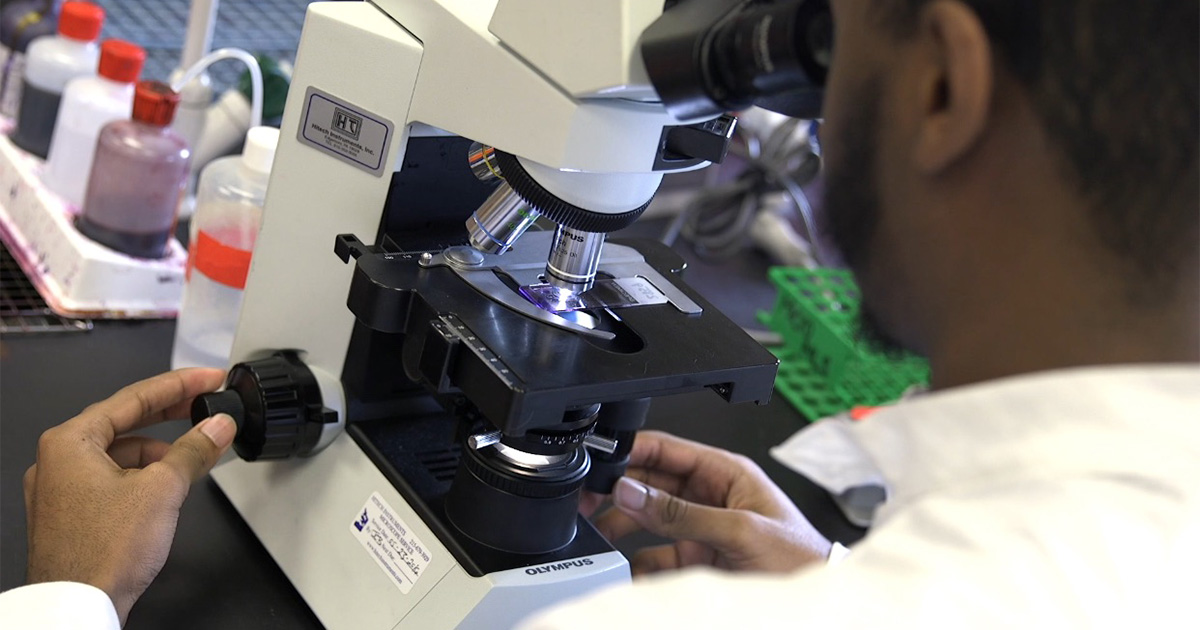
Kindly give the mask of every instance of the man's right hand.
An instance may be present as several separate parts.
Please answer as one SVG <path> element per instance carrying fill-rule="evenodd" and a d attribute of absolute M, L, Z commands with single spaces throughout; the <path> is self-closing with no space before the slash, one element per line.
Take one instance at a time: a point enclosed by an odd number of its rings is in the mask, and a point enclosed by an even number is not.
<path fill-rule="evenodd" d="M 647 431 L 637 434 L 626 476 L 617 481 L 612 497 L 614 506 L 594 521 L 600 532 L 613 542 L 640 529 L 677 541 L 673 543 L 641 550 L 630 560 L 634 576 L 700 564 L 741 571 L 790 571 L 812 562 L 823 562 L 829 555 L 831 543 L 818 533 L 783 492 L 749 458 L 659 432 Z"/>
<path fill-rule="evenodd" d="M 68 581 L 94 585 L 109 594 L 122 625 L 134 603 L 164 566 L 174 537 L 180 509 L 192 483 L 204 477 L 230 447 L 237 430 L 233 420 L 223 414 L 205 420 L 171 444 L 127 433 L 162 421 L 187 417 L 194 397 L 219 388 L 225 372 L 212 369 L 185 369 L 153 377 L 126 387 L 108 399 L 90 406 L 73 419 L 46 431 L 39 440 L 36 464 L 27 471 L 24 481 L 29 544 L 28 583 Z"/>

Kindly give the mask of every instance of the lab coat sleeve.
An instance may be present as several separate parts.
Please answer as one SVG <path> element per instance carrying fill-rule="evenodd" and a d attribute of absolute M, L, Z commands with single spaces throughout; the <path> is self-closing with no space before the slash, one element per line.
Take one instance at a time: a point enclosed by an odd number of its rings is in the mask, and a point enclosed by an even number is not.
<path fill-rule="evenodd" d="M 0 594 L 0 627 L 11 628 L 36 628 L 40 630 L 121 630 L 120 622 L 112 602 L 106 593 L 91 585 L 72 582 L 49 582 L 15 588 Z"/>

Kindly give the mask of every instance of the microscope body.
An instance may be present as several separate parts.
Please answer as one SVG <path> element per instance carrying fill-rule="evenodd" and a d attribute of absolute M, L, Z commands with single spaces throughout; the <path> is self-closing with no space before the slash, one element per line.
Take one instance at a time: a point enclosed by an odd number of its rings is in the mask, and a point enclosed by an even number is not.
<path fill-rule="evenodd" d="M 663 173 L 707 166 L 709 136 L 733 131 L 702 119 L 679 120 L 658 101 L 639 56 L 638 37 L 663 14 L 661 3 L 579 0 L 378 0 L 318 3 L 309 6 L 233 351 L 229 389 L 255 390 L 237 409 L 263 417 L 248 448 L 245 425 L 239 427 L 240 450 L 213 470 L 215 480 L 319 618 L 329 628 L 501 628 L 549 604 L 630 578 L 628 562 L 576 512 L 581 487 L 609 488 L 653 397 L 708 389 L 728 402 L 767 402 L 779 362 L 682 282 L 683 260 L 657 242 L 602 242 L 615 221 L 632 221 L 656 191 Z M 584 215 L 556 214 L 557 230 L 528 234 L 498 253 L 470 247 L 464 220 L 506 186 L 518 187 L 518 170 L 543 196 Z M 472 141 L 503 151 L 505 183 L 480 182 L 466 163 Z M 556 276 L 555 260 L 569 260 L 577 253 L 594 254 L 587 279 Z M 544 295 L 593 300 L 580 308 L 553 308 Z M 577 239 L 593 248 L 566 251 Z"/>

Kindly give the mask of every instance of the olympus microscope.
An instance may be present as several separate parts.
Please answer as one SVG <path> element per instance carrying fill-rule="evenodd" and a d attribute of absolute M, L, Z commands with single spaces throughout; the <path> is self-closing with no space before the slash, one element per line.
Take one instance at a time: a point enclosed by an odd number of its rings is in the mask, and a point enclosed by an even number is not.
<path fill-rule="evenodd" d="M 768 402 L 778 361 L 680 280 L 683 259 L 656 241 L 606 241 L 607 234 L 633 223 L 653 197 L 664 173 L 700 168 L 723 158 L 737 120 L 724 113 L 756 104 L 801 117 L 816 117 L 832 42 L 828 5 L 820 0 L 526 0 L 376 0 L 311 4 L 308 10 L 225 389 L 196 400 L 194 418 L 227 411 L 239 422 L 235 453 L 212 472 L 217 483 L 315 613 L 330 628 L 506 628 L 537 609 L 601 586 L 630 580 L 627 561 L 577 513 L 582 490 L 611 491 L 654 397 L 706 389 L 729 402 Z"/>

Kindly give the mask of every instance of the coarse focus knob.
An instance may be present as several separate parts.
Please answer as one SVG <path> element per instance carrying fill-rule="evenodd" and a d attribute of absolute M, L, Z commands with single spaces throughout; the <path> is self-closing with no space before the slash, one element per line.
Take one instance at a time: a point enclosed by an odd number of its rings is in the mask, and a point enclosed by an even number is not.
<path fill-rule="evenodd" d="M 233 446 L 238 455 L 249 462 L 259 459 L 282 459 L 311 452 L 318 442 L 326 424 L 338 422 L 336 413 L 323 405 L 320 389 L 314 376 L 294 352 L 281 351 L 265 359 L 240 363 L 231 368 L 224 391 L 197 396 L 191 408 L 193 425 L 216 413 L 226 413 L 233 417 L 238 428 Z"/>

